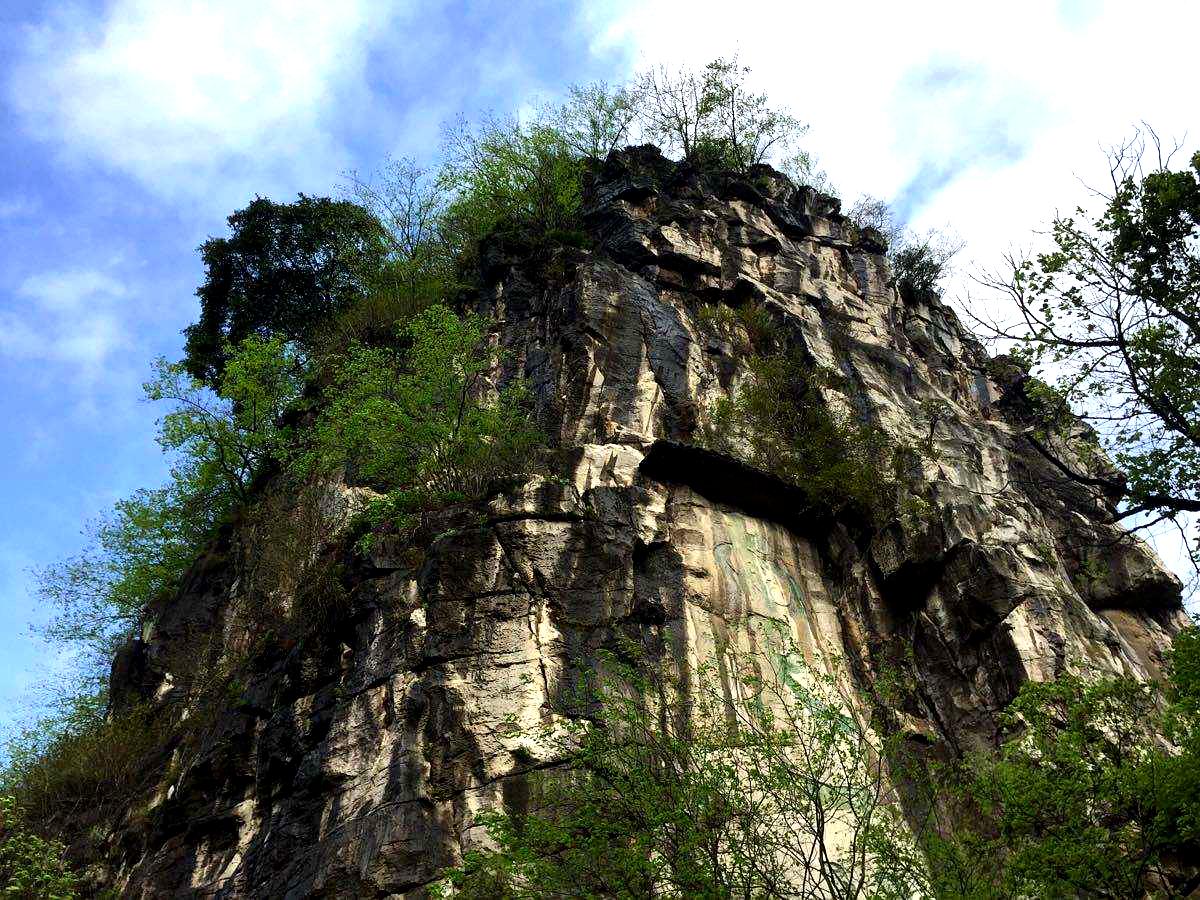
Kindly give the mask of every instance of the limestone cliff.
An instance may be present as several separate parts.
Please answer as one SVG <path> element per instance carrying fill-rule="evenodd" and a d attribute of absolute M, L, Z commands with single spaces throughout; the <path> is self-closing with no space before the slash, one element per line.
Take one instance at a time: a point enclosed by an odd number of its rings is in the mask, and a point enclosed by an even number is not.
<path fill-rule="evenodd" d="M 901 664 L 915 687 L 892 721 L 932 753 L 950 754 L 997 740 L 996 716 L 1025 679 L 1048 679 L 1073 664 L 1151 677 L 1183 616 L 1177 583 L 1146 547 L 1103 522 L 1110 513 L 1069 489 L 1026 440 L 1020 370 L 989 358 L 938 298 L 896 291 L 878 240 L 849 226 L 832 200 L 759 167 L 748 177 L 701 175 L 644 147 L 615 154 L 588 177 L 585 218 L 589 249 L 564 248 L 536 258 L 517 244 L 495 240 L 483 252 L 484 289 L 472 300 L 508 353 L 499 381 L 523 376 L 555 450 L 543 473 L 510 486 L 473 511 L 449 510 L 413 554 L 380 542 L 367 560 L 335 538 L 321 552 L 341 555 L 345 608 L 302 640 L 283 642 L 238 681 L 238 694 L 204 725 L 199 749 L 172 762 L 155 797 L 130 812 L 109 841 L 112 876 L 129 896 L 387 896 L 415 894 L 473 838 L 473 813 L 519 791 L 520 773 L 540 762 L 499 726 L 510 717 L 530 725 L 556 709 L 561 686 L 622 633 L 686 666 L 728 644 L 748 646 L 752 616 L 785 621 L 812 654 L 843 654 L 866 704 L 881 666 Z M 737 386 L 746 349 L 736 337 L 712 337 L 697 321 L 699 304 L 763 304 L 788 342 L 816 366 L 840 372 L 847 389 L 827 396 L 919 452 L 900 480 L 912 514 L 879 530 L 855 521 L 806 515 L 785 483 L 691 444 L 701 411 Z M 174 688 L 173 661 L 197 631 L 239 639 L 228 612 L 244 577 L 235 528 L 194 569 L 180 595 L 155 613 L 124 663 L 113 693 L 139 691 L 164 703 Z"/>

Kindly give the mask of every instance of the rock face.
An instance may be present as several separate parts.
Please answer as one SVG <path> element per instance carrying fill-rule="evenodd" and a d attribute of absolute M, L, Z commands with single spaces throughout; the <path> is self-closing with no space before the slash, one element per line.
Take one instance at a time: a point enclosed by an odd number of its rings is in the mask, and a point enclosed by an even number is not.
<path fill-rule="evenodd" d="M 1026 679 L 1050 679 L 1070 665 L 1153 678 L 1173 633 L 1184 623 L 1178 584 L 1145 546 L 1103 523 L 1110 511 L 1071 489 L 1027 440 L 1019 370 L 990 359 L 935 296 L 900 296 L 873 236 L 859 236 L 830 199 L 761 168 L 742 178 L 699 174 L 644 147 L 611 156 L 589 179 L 585 219 L 591 250 L 561 249 L 542 259 L 499 241 L 484 249 L 485 288 L 475 301 L 508 355 L 498 379 L 524 377 L 556 450 L 550 469 L 493 496 L 483 512 L 448 511 L 417 559 L 381 545 L 345 570 L 346 610 L 310 638 L 282 648 L 239 683 L 240 694 L 206 726 L 200 749 L 168 770 L 157 797 L 113 837 L 111 878 L 130 896 L 413 896 L 475 838 L 474 812 L 516 798 L 537 753 L 501 726 L 508 719 L 531 725 L 561 709 L 562 688 L 622 634 L 687 667 L 728 646 L 751 648 L 754 618 L 784 622 L 811 657 L 843 655 L 866 704 L 883 665 L 902 664 L 915 687 L 892 721 L 931 752 L 951 754 L 997 741 L 996 716 Z M 791 344 L 815 365 L 840 373 L 849 389 L 825 396 L 919 451 L 901 479 L 906 516 L 882 528 L 802 514 L 787 485 L 735 461 L 689 445 L 706 405 L 736 388 L 747 348 L 737 336 L 713 337 L 698 322 L 700 304 L 762 304 Z M 233 633 L 228 610 L 240 587 L 237 554 L 216 552 L 198 564 L 180 596 L 148 622 L 136 655 L 137 690 L 162 698 L 171 694 L 173 653 L 196 630 Z"/>

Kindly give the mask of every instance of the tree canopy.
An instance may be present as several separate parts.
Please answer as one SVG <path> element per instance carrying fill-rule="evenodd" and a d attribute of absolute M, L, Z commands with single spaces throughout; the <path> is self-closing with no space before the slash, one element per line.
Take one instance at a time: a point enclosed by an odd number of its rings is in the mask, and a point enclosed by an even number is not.
<path fill-rule="evenodd" d="M 185 368 L 192 376 L 217 385 L 226 360 L 226 349 L 251 336 L 279 336 L 288 341 L 303 341 L 315 323 L 365 297 L 386 259 L 387 247 L 380 222 L 367 210 L 353 202 L 300 195 L 295 203 L 280 204 L 260 196 L 228 218 L 230 236 L 209 238 L 199 249 L 205 268 L 205 280 L 196 292 L 201 302 L 200 320 L 186 329 Z"/>
<path fill-rule="evenodd" d="M 752 165 L 763 162 L 772 154 L 782 158 L 808 128 L 786 110 L 771 106 L 765 93 L 754 93 L 749 86 L 750 69 L 735 59 L 716 58 L 701 70 L 682 69 L 674 71 L 662 67 L 650 69 L 636 79 L 631 89 L 633 102 L 639 113 L 636 119 L 647 137 L 669 152 L 678 152 L 688 161 L 706 167 L 744 171 Z"/>

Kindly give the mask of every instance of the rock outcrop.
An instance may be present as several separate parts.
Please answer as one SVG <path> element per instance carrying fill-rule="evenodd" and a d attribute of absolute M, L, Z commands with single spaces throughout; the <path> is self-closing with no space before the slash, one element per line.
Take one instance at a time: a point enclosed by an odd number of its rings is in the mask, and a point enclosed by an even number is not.
<path fill-rule="evenodd" d="M 111 841 L 112 877 L 129 896 L 412 896 L 475 839 L 474 813 L 516 797 L 537 753 L 502 725 L 561 713 L 560 691 L 623 634 L 687 667 L 730 645 L 750 649 L 755 618 L 784 622 L 812 659 L 842 656 L 867 705 L 882 667 L 901 664 L 914 688 L 892 719 L 913 741 L 946 755 L 997 742 L 997 715 L 1025 680 L 1052 678 L 1072 665 L 1153 678 L 1173 633 L 1184 623 L 1177 582 L 1145 546 L 1106 523 L 1112 509 L 1071 488 L 1029 443 L 1018 368 L 990 358 L 934 296 L 900 296 L 875 236 L 858 234 L 831 199 L 760 167 L 744 177 L 699 174 L 648 147 L 615 153 L 589 176 L 585 215 L 589 249 L 563 248 L 537 256 L 497 239 L 482 252 L 486 288 L 473 300 L 507 353 L 498 379 L 524 378 L 555 449 L 545 471 L 511 485 L 474 510 L 448 510 L 415 556 L 380 542 L 367 560 L 342 545 L 344 608 L 302 640 L 283 643 L 238 683 L 239 694 L 202 728 L 199 748 L 167 769 L 160 792 L 118 827 Z M 900 477 L 904 515 L 878 529 L 844 517 L 807 514 L 789 485 L 727 457 L 694 447 L 695 430 L 707 404 L 737 388 L 747 348 L 736 335 L 712 336 L 697 321 L 700 304 L 762 304 L 788 342 L 815 366 L 840 374 L 843 390 L 824 395 L 916 451 Z M 188 635 L 210 631 L 236 642 L 229 611 L 241 577 L 233 533 L 194 569 L 182 594 L 155 614 L 128 665 L 143 695 L 164 698 L 173 690 L 172 665 Z"/>

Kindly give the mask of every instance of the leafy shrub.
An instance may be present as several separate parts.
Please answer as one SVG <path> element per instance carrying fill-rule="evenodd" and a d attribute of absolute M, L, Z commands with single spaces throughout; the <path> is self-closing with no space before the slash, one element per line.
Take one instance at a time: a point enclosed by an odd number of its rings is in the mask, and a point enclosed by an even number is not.
<path fill-rule="evenodd" d="M 891 249 L 889 256 L 893 269 L 893 277 L 904 298 L 917 298 L 936 293 L 949 271 L 950 262 L 963 246 L 961 242 L 937 232 L 930 232 L 924 235 L 911 235 L 900 245 Z"/>
<path fill-rule="evenodd" d="M 1051 385 L 1040 379 L 1030 375 L 1022 381 L 1022 389 L 1026 406 L 1026 412 L 1038 438 L 1046 440 L 1056 436 L 1067 436 L 1078 423 L 1064 394 Z"/>
<path fill-rule="evenodd" d="M 947 883 L 943 896 L 1039 896 L 1131 897 L 1188 895 L 1197 883 L 1196 860 L 1200 858 L 1200 731 L 1196 714 L 1200 665 L 1200 641 L 1194 626 L 1176 635 L 1164 697 L 1155 686 L 1129 677 L 1065 675 L 1053 681 L 1025 683 L 1003 718 L 1008 738 L 998 754 L 976 755 L 958 777 L 947 777 L 944 782 L 983 814 L 980 828 L 962 827 L 930 846 Z"/>
<path fill-rule="evenodd" d="M 479 242 L 498 229 L 510 231 L 537 244 L 547 244 L 552 233 L 577 231 L 581 196 L 582 159 L 572 148 L 564 134 L 546 122 L 523 124 L 515 120 L 490 118 L 473 128 L 462 122 L 447 131 L 445 148 L 448 161 L 442 178 L 453 187 L 454 197 L 445 210 L 442 226 L 444 238 L 461 271 L 475 261 Z"/>
<path fill-rule="evenodd" d="M 65 847 L 59 842 L 44 839 L 31 831 L 15 798 L 11 796 L 0 796 L 0 891 L 4 896 L 34 900 L 73 900 L 77 895 L 77 878 L 64 857 Z"/>
<path fill-rule="evenodd" d="M 381 223 L 383 240 L 387 248 L 386 260 L 373 269 L 366 295 L 344 311 L 333 314 L 319 329 L 321 346 L 343 352 L 355 341 L 384 342 L 393 337 L 397 323 L 442 300 L 453 290 L 455 262 L 450 244 L 446 240 L 446 211 L 456 189 L 447 172 L 435 173 L 409 158 L 390 159 L 370 179 L 350 173 L 354 199 Z"/>
<path fill-rule="evenodd" d="M 769 353 L 777 348 L 779 329 L 767 308 L 759 302 L 748 302 L 736 307 L 721 303 L 703 304 L 697 309 L 696 316 L 697 323 L 703 330 L 712 335 L 744 347 L 747 351 L 762 354 Z"/>
<path fill-rule="evenodd" d="M 43 831 L 74 836 L 84 833 L 90 825 L 106 822 L 106 818 L 125 806 L 154 782 L 164 761 L 164 726 L 148 708 L 134 707 L 116 715 L 106 715 L 103 701 L 99 699 L 82 707 L 67 722 L 43 721 L 27 731 L 22 740 L 9 746 L 10 763 L 3 777 L 3 791 L 16 797 L 26 816 Z"/>
<path fill-rule="evenodd" d="M 335 370 L 327 403 L 315 425 L 307 466 L 323 469 L 345 466 L 352 476 L 390 493 L 375 506 L 376 518 L 398 517 L 458 500 L 478 497 L 496 478 L 521 469 L 539 439 L 524 407 L 522 387 L 511 385 L 490 398 L 487 377 L 499 362 L 499 353 L 487 346 L 485 320 L 477 315 L 459 316 L 440 304 L 424 311 L 401 329 L 400 336 L 408 349 L 354 347 Z"/>
<path fill-rule="evenodd" d="M 398 326 L 425 307 L 413 304 L 406 293 L 377 288 L 363 299 L 344 310 L 329 317 L 314 328 L 312 342 L 312 353 L 319 368 L 334 365 L 357 344 L 372 346 L 388 345 L 393 342 Z"/>
<path fill-rule="evenodd" d="M 893 282 L 905 298 L 915 299 L 938 291 L 949 273 L 952 260 L 962 248 L 963 243 L 941 231 L 932 230 L 920 235 L 897 220 L 895 210 L 884 201 L 865 195 L 856 200 L 847 214 L 849 221 L 860 230 L 872 229 L 880 235 L 887 247 L 887 255 L 892 267 Z"/>
<path fill-rule="evenodd" d="M 834 512 L 852 507 L 875 521 L 894 512 L 896 488 L 892 464 L 896 448 L 884 431 L 833 408 L 819 390 L 829 378 L 818 373 L 791 352 L 750 358 L 746 375 L 733 396 L 715 401 L 702 425 L 700 440 L 707 447 L 744 459 L 747 463 L 783 478 L 804 490 L 813 506 Z"/>

